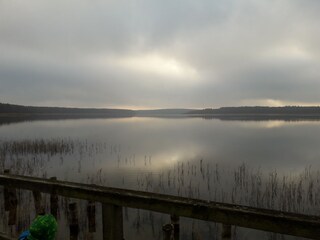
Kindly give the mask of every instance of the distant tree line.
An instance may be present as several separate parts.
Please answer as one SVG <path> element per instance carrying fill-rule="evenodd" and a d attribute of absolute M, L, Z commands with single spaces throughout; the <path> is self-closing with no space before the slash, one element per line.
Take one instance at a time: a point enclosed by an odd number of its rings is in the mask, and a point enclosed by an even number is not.
<path fill-rule="evenodd" d="M 212 115 L 217 114 L 227 114 L 231 115 L 232 114 L 255 115 L 270 114 L 293 115 L 320 115 L 320 107 L 316 106 L 312 107 L 292 106 L 278 107 L 270 107 L 252 106 L 254 107 L 249 106 L 246 106 L 242 107 L 224 107 L 216 109 L 208 108 L 201 110 L 196 110 L 188 112 L 188 114 Z"/>
<path fill-rule="evenodd" d="M 204 115 L 273 115 L 320 115 L 320 107 L 316 106 L 311 107 L 293 106 L 277 107 L 247 106 L 241 107 L 223 107 L 215 109 L 211 108 L 208 108 L 200 110 L 192 110 L 188 111 L 184 109 L 173 109 L 154 110 L 150 113 L 154 113 L 163 114 L 168 113 Z M 125 109 L 89 108 L 76 108 L 54 107 L 40 107 L 16 105 L 12 104 L 4 103 L 0 103 L 0 114 L 17 114 L 40 115 L 61 115 L 88 116 L 123 117 L 128 117 L 138 115 L 147 111 L 136 111 Z"/>
<path fill-rule="evenodd" d="M 83 114 L 88 115 L 92 114 L 96 115 L 117 116 L 132 116 L 134 115 L 134 111 L 125 109 L 107 109 L 85 108 L 75 108 L 53 107 L 39 107 L 27 106 L 8 104 L 0 103 L 0 113 L 4 114 L 6 113 L 35 114 L 68 114 L 68 115 L 72 114 L 79 115 Z"/>

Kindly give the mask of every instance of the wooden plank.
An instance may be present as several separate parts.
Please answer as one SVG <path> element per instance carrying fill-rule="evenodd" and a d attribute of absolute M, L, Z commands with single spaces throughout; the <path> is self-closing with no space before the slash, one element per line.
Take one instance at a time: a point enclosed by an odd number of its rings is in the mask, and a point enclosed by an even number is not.
<path fill-rule="evenodd" d="M 103 204 L 102 207 L 102 211 L 103 231 L 103 240 L 123 240 L 123 216 L 122 207 L 114 205 L 107 204 Z"/>
<path fill-rule="evenodd" d="M 16 189 L 12 188 L 6 188 L 5 186 L 4 191 L 4 202 L 5 210 L 9 212 L 8 225 L 14 225 L 16 224 L 17 216 L 17 210 L 18 200 L 16 194 Z"/>
<path fill-rule="evenodd" d="M 222 240 L 230 240 L 231 238 L 231 225 L 222 224 Z"/>
<path fill-rule="evenodd" d="M 174 240 L 179 240 L 180 238 L 180 229 L 179 216 L 173 215 L 170 216 L 171 220 L 171 224 L 173 224 L 174 228 Z"/>
<path fill-rule="evenodd" d="M 173 240 L 174 236 L 173 237 L 174 230 L 174 228 L 173 224 L 166 224 L 162 227 L 163 235 L 163 240 Z"/>
<path fill-rule="evenodd" d="M 57 220 L 58 214 L 58 210 L 59 206 L 58 201 L 58 196 L 56 192 L 54 191 L 53 191 L 50 196 L 50 212 Z M 57 178 L 55 177 L 51 177 L 50 180 L 53 181 L 57 181 Z"/>
<path fill-rule="evenodd" d="M 87 207 L 87 211 L 88 225 L 89 233 L 90 233 L 96 232 L 96 213 L 95 202 L 89 201 Z"/>
<path fill-rule="evenodd" d="M 69 222 L 70 238 L 68 239 L 72 240 L 76 240 L 78 239 L 79 229 L 78 210 L 77 207 L 77 203 L 70 203 L 68 207 Z"/>
<path fill-rule="evenodd" d="M 52 181 L 38 178 L 8 175 L 0 175 L 0 185 L 4 185 L 9 187 L 33 190 L 38 190 L 45 193 L 50 193 L 54 191 L 61 196 L 83 199 L 100 202 L 107 204 L 143 209 L 158 212 L 184 217 L 216 222 L 243 227 L 308 238 L 316 239 L 320 239 L 320 217 L 270 210 L 254 208 L 237 205 L 229 204 L 177 197 L 161 194 L 156 194 L 138 191 L 127 190 L 75 183 L 56 181 Z"/>
<path fill-rule="evenodd" d="M 40 191 L 33 191 L 34 204 L 36 213 L 36 215 L 42 215 L 45 213 L 44 206 L 43 208 L 41 204 L 42 200 L 42 196 Z"/>

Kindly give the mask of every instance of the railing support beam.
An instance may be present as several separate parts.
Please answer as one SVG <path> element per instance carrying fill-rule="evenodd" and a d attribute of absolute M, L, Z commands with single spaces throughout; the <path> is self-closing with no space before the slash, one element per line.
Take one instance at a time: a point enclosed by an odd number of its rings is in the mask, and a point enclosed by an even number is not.
<path fill-rule="evenodd" d="M 103 240 L 123 240 L 123 216 L 122 207 L 114 205 L 106 204 L 102 204 L 102 210 L 103 230 Z"/>
<path fill-rule="evenodd" d="M 171 220 L 171 224 L 173 224 L 174 230 L 174 240 L 179 240 L 180 238 L 180 229 L 179 216 L 175 215 L 172 215 L 170 216 Z"/>
<path fill-rule="evenodd" d="M 70 240 L 77 240 L 78 238 L 79 231 L 79 227 L 78 214 L 77 203 L 70 203 L 69 206 L 69 222 L 70 236 Z"/>
<path fill-rule="evenodd" d="M 40 215 L 45 213 L 44 206 L 43 208 L 41 204 L 42 200 L 42 196 L 40 191 L 33 191 L 34 204 L 35 208 L 36 215 Z"/>
<path fill-rule="evenodd" d="M 231 240 L 231 225 L 223 224 L 222 225 L 222 240 Z"/>
<path fill-rule="evenodd" d="M 56 218 L 57 218 L 58 214 L 58 206 L 59 208 L 58 200 L 58 196 L 55 190 L 54 190 L 50 196 L 50 211 L 52 215 Z M 58 180 L 57 179 L 56 177 L 51 177 L 50 180 L 54 182 Z"/>
<path fill-rule="evenodd" d="M 15 188 L 9 188 L 5 186 L 4 189 L 4 207 L 6 211 L 9 211 L 8 225 L 11 226 L 16 224 L 17 220 L 17 209 L 18 201 Z M 9 174 L 10 172 L 11 171 L 7 169 L 3 172 L 6 174 Z"/>
<path fill-rule="evenodd" d="M 87 213 L 88 223 L 89 233 L 97 232 L 96 231 L 96 221 L 95 217 L 96 215 L 96 211 L 95 202 L 91 201 L 89 201 L 87 207 Z"/>

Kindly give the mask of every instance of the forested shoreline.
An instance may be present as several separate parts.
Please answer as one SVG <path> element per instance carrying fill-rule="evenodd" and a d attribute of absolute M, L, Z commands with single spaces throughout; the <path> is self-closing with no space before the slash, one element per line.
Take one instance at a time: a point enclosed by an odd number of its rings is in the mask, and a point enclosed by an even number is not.
<path fill-rule="evenodd" d="M 320 115 L 320 107 L 316 106 L 305 107 L 303 106 L 292 106 L 278 107 L 256 106 L 250 107 L 252 106 L 245 106 L 241 107 L 222 107 L 217 109 L 209 108 L 204 109 L 200 110 L 196 110 L 188 112 L 188 114 L 211 115 L 230 115 L 234 114 L 251 115 L 270 115 L 274 114 L 283 115 Z"/>

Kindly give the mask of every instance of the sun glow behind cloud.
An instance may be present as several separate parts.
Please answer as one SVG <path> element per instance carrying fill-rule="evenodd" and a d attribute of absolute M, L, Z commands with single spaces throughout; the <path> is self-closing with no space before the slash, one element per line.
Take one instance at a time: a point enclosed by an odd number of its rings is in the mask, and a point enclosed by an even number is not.
<path fill-rule="evenodd" d="M 282 60 L 295 60 L 306 61 L 311 59 L 311 54 L 305 49 L 301 46 L 300 46 L 296 44 L 287 43 L 277 46 L 273 46 L 273 47 L 263 52 L 263 57 L 268 58 Z"/>
<path fill-rule="evenodd" d="M 102 67 L 107 65 L 110 66 L 128 71 L 139 74 L 145 74 L 159 76 L 172 79 L 188 81 L 196 81 L 199 79 L 199 75 L 196 69 L 184 63 L 173 57 L 164 55 L 157 53 L 147 53 L 143 54 L 120 56 L 105 57 L 103 56 L 97 57 L 92 61 L 97 65 Z"/>

